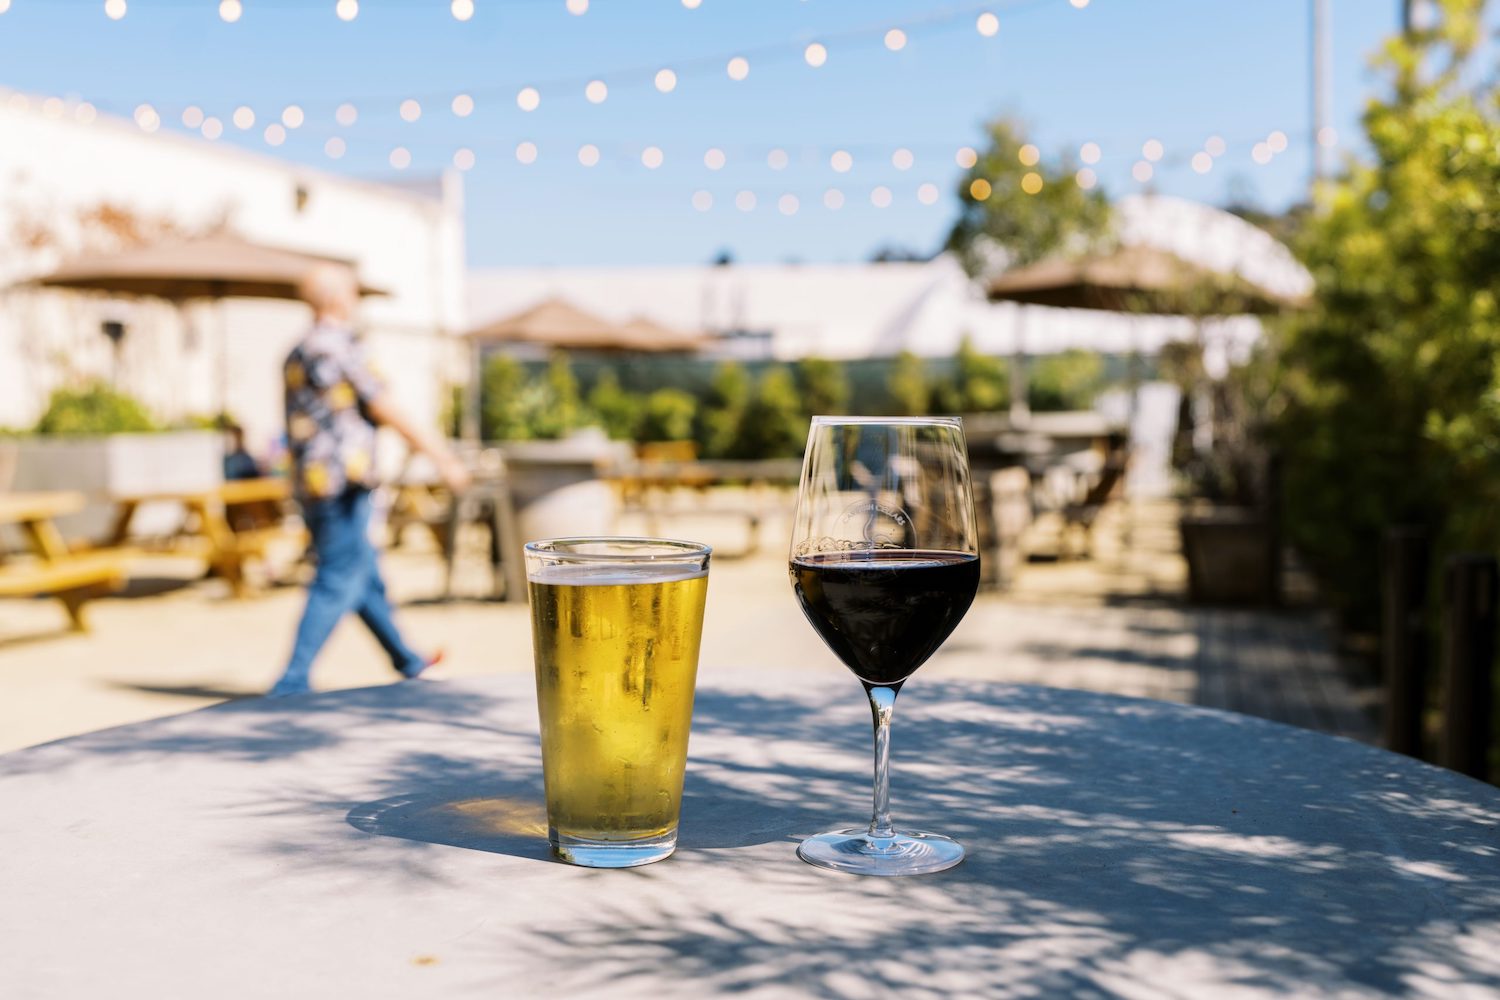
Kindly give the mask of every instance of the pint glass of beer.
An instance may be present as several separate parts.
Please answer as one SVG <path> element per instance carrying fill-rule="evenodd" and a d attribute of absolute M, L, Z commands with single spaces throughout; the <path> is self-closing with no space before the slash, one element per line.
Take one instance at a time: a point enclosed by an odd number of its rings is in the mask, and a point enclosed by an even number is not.
<path fill-rule="evenodd" d="M 591 867 L 631 867 L 660 860 L 672 854 L 676 843 L 711 548 L 696 543 L 640 538 L 569 538 L 530 542 L 525 547 L 531 609 L 545 790 L 551 850 L 560 860 Z"/>

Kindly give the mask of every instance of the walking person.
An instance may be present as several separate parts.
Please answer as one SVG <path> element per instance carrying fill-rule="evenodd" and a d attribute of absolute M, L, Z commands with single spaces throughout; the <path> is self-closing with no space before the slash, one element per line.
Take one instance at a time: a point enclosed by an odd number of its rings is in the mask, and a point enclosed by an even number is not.
<path fill-rule="evenodd" d="M 292 465 L 293 488 L 311 536 L 317 569 L 284 673 L 267 694 L 280 696 L 309 692 L 312 663 L 340 620 L 350 612 L 356 613 L 382 646 L 397 673 L 414 679 L 437 660 L 412 650 L 396 627 L 369 533 L 376 429 L 383 424 L 399 433 L 414 450 L 427 454 L 450 489 L 460 493 L 470 485 L 467 470 L 436 435 L 419 426 L 394 404 L 382 381 L 372 371 L 352 330 L 360 292 L 353 272 L 344 266 L 321 264 L 304 279 L 299 294 L 314 310 L 314 325 L 290 353 L 284 365 L 287 438 Z"/>

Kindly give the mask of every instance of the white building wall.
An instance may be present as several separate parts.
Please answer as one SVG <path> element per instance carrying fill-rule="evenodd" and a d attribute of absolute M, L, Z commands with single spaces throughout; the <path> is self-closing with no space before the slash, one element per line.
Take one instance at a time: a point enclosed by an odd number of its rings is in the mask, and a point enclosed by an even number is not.
<path fill-rule="evenodd" d="M 64 104 L 0 92 L 0 425 L 25 426 L 35 421 L 54 386 L 85 377 L 112 377 L 166 421 L 220 410 L 220 371 L 228 372 L 223 406 L 246 425 L 253 445 L 263 447 L 281 431 L 280 362 L 309 320 L 304 306 L 250 299 L 190 304 L 181 310 L 158 301 L 19 287 L 13 284 L 44 273 L 80 247 L 78 213 L 108 203 L 147 219 L 163 218 L 192 233 L 221 224 L 255 242 L 355 260 L 363 280 L 392 294 L 366 300 L 362 317 L 372 355 L 387 376 L 396 399 L 421 419 L 435 422 L 442 408 L 444 386 L 462 378 L 463 353 L 454 337 L 464 326 L 462 194 L 456 178 L 445 178 L 423 190 L 346 179 L 220 144 L 178 135 L 146 134 L 130 123 L 102 116 L 85 124 Z M 117 364 L 99 323 L 118 318 L 129 327 Z M 23 236 L 38 223 L 59 235 L 63 247 L 35 250 Z"/>

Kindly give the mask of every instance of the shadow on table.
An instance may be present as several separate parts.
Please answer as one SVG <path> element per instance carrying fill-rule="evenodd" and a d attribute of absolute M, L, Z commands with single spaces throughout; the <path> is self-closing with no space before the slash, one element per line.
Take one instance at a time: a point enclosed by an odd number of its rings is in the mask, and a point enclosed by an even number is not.
<path fill-rule="evenodd" d="M 1500 814 L 1492 788 L 1348 742 L 1239 716 L 1070 691 L 918 680 L 898 703 L 894 747 L 896 821 L 956 836 L 971 853 L 951 872 L 910 880 L 859 879 L 816 871 L 793 860 L 792 842 L 819 829 L 858 824 L 868 812 L 868 715 L 855 684 L 777 676 L 771 691 L 706 689 L 698 696 L 681 847 L 671 862 L 588 880 L 588 906 L 546 905 L 466 944 L 470 963 L 496 972 L 473 987 L 502 991 L 519 968 L 547 971 L 549 995 L 642 993 L 661 983 L 691 984 L 698 993 L 781 991 L 816 997 L 1202 995 L 1450 994 L 1465 986 L 1500 990 Z M 437 884 L 460 877 L 448 851 L 455 847 L 546 863 L 535 725 L 524 684 L 496 691 L 454 682 L 271 703 L 244 702 L 171 720 L 101 733 L 5 758 L 0 770 L 67 768 L 103 753 L 138 762 L 185 754 L 268 762 L 295 757 L 294 765 L 248 785 L 234 818 L 328 814 L 369 835 L 356 846 L 329 834 L 247 845 L 286 872 L 368 866 L 371 877 Z M 354 740 L 373 748 L 356 759 L 321 755 Z M 540 894 L 571 891 L 548 880 L 530 884 Z"/>

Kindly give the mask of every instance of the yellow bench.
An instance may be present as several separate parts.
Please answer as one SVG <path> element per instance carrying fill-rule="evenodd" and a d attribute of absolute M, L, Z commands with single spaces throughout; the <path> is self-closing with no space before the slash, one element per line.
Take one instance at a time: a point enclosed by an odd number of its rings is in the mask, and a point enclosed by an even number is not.
<path fill-rule="evenodd" d="M 89 631 L 83 607 L 88 600 L 119 589 L 125 584 L 127 574 L 121 556 L 110 553 L 90 553 L 64 556 L 55 560 L 0 564 L 0 597 L 56 597 L 62 602 L 76 631 Z"/>

